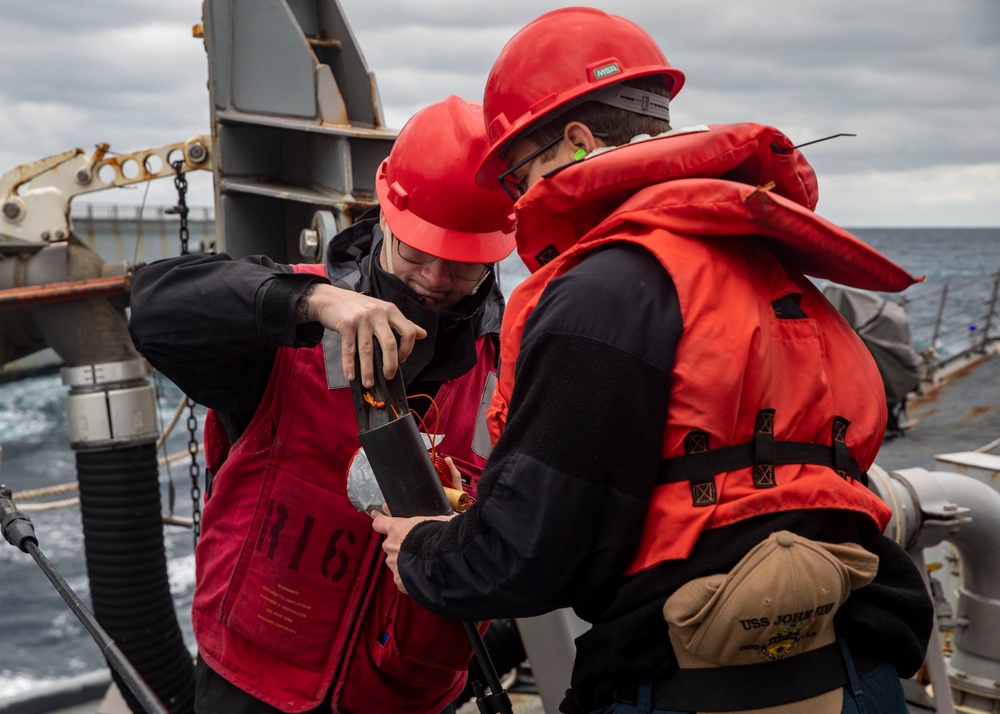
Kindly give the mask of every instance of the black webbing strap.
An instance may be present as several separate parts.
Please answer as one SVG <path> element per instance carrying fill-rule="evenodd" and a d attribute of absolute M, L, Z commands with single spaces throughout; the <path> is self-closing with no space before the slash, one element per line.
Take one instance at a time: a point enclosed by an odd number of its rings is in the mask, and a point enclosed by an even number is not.
<path fill-rule="evenodd" d="M 841 477 L 845 478 L 849 473 L 850 464 L 852 463 L 846 443 L 846 433 L 849 422 L 841 417 L 835 417 L 833 422 L 832 433 L 832 438 L 834 457 L 834 468 Z"/>
<path fill-rule="evenodd" d="M 762 409 L 758 414 L 755 426 L 754 441 L 715 449 L 710 449 L 708 432 L 697 430 L 689 432 L 684 439 L 685 455 L 660 461 L 657 484 L 661 485 L 686 481 L 690 482 L 693 506 L 706 506 L 717 502 L 717 493 L 714 476 L 721 473 L 752 467 L 755 488 L 770 488 L 776 485 L 774 466 L 778 465 L 801 464 L 824 466 L 832 469 L 843 478 L 851 478 L 868 487 L 868 476 L 850 455 L 846 442 L 847 420 L 837 416 L 833 422 L 832 446 L 805 442 L 779 441 L 774 439 L 774 409 Z"/>
<path fill-rule="evenodd" d="M 757 416 L 755 425 L 753 482 L 756 488 L 771 488 L 776 485 L 775 476 L 776 443 L 774 437 L 774 409 L 761 409 Z"/>
<path fill-rule="evenodd" d="M 687 480 L 690 484 L 693 505 L 704 506 L 714 504 L 717 500 L 717 493 L 714 481 L 714 474 L 710 468 L 710 462 L 702 457 L 712 453 L 709 446 L 709 436 L 707 432 L 701 431 L 691 431 L 685 437 L 684 442 L 685 454 L 683 467 L 684 475 L 678 480 Z"/>
<path fill-rule="evenodd" d="M 836 643 L 784 659 L 751 665 L 698 669 L 678 669 L 667 678 L 653 682 L 653 706 L 657 709 L 709 712 L 728 712 L 777 706 L 810 698 L 845 686 L 850 681 L 840 643 Z M 862 676 L 878 663 L 877 659 L 852 652 L 855 669 Z M 617 690 L 615 696 L 618 701 L 634 701 L 635 686 Z"/>

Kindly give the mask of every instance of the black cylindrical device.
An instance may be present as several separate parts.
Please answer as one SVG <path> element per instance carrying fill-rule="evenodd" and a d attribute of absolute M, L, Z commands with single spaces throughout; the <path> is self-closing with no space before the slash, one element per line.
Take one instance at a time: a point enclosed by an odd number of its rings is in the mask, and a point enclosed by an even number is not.
<path fill-rule="evenodd" d="M 452 510 L 439 477 L 429 457 L 418 430 L 412 413 L 407 412 L 398 418 L 368 431 L 359 432 L 359 438 L 367 456 L 386 503 L 393 516 L 406 517 L 450 514 Z"/>

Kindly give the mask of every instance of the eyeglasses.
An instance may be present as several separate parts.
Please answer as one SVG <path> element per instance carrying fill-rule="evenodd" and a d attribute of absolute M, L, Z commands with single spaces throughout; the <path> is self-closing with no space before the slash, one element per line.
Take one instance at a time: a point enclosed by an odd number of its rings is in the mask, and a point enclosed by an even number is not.
<path fill-rule="evenodd" d="M 510 198 L 516 202 L 527 190 L 527 171 L 524 177 L 519 180 L 512 174 L 528 164 L 540 155 L 546 152 L 558 144 L 563 138 L 563 133 L 559 135 L 531 153 L 520 161 L 498 176 L 499 182 Z M 592 131 L 592 135 L 596 138 L 607 138 L 608 134 L 604 132 Z M 575 161 L 550 171 L 548 175 L 553 174 L 575 162 Z"/>
<path fill-rule="evenodd" d="M 395 241 L 396 251 L 400 258 L 407 262 L 417 265 L 429 265 L 440 258 L 415 248 L 405 243 L 393 234 L 391 230 L 387 230 L 389 239 Z M 458 279 L 471 282 L 476 282 L 484 276 L 488 267 L 482 263 L 474 263 L 446 260 L 450 275 Z"/>
<path fill-rule="evenodd" d="M 504 190 L 512 200 L 516 202 L 520 196 L 526 192 L 527 188 L 527 171 L 524 178 L 518 179 L 513 175 L 516 171 L 523 167 L 545 152 L 557 145 L 563 138 L 562 132 L 559 135 L 531 153 L 520 161 L 498 176 L 499 181 Z"/>

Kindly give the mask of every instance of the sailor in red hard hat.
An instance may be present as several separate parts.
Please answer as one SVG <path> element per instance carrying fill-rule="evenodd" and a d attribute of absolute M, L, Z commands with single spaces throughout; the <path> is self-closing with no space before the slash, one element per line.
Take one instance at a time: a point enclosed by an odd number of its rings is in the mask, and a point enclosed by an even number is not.
<path fill-rule="evenodd" d="M 324 264 L 282 265 L 262 256 L 235 261 L 225 255 L 192 255 L 152 263 L 136 272 L 129 329 L 139 352 L 190 396 L 210 408 L 205 429 L 207 464 L 215 475 L 207 493 L 196 554 L 196 582 L 192 617 L 199 654 L 195 711 L 260 713 L 289 712 L 405 712 L 440 714 L 462 690 L 472 652 L 463 625 L 431 613 L 397 590 L 367 516 L 347 500 L 347 471 L 360 447 L 350 379 L 372 385 L 372 340 L 381 344 L 387 378 L 402 368 L 410 406 L 435 433 L 436 453 L 455 464 L 463 488 L 474 495 L 486 452 L 475 426 L 496 382 L 497 344 L 503 301 L 492 267 L 514 249 L 512 205 L 506 194 L 482 190 L 474 181 L 479 159 L 488 147 L 481 105 L 452 96 L 417 113 L 403 128 L 375 180 L 381 204 L 330 240 Z M 367 360 L 355 375 L 355 351 Z"/>
<path fill-rule="evenodd" d="M 478 183 L 516 200 L 518 253 L 532 273 L 511 295 L 501 334 L 500 380 L 489 415 L 496 444 L 480 481 L 480 498 L 469 510 L 443 522 L 375 517 L 397 585 L 428 609 L 468 620 L 537 614 L 569 606 L 593 626 L 577 639 L 572 682 L 560 711 L 636 714 L 720 711 L 778 714 L 906 713 L 901 680 L 921 667 L 933 621 L 933 608 L 917 567 L 902 548 L 882 533 L 893 512 L 865 484 L 887 423 L 884 390 L 874 360 L 853 331 L 807 276 L 880 291 L 901 291 L 915 279 L 849 233 L 816 216 L 816 175 L 790 139 L 772 127 L 751 123 L 673 128 L 669 105 L 685 83 L 647 32 L 625 18 L 590 8 L 572 7 L 546 13 L 523 28 L 504 46 L 485 84 L 484 113 L 490 144 L 477 173 Z"/>

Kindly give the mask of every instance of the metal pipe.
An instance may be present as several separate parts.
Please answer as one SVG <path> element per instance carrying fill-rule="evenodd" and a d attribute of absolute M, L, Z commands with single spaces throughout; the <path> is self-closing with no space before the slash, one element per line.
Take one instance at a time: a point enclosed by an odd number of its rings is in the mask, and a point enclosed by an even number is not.
<path fill-rule="evenodd" d="M 956 596 L 954 650 L 948 663 L 951 686 L 957 696 L 968 704 L 977 701 L 1000 702 L 1000 494 L 989 485 L 969 476 L 948 472 L 929 472 L 922 468 L 904 469 L 889 474 L 875 466 L 870 472 L 872 488 L 892 507 L 894 514 L 885 532 L 910 551 L 932 547 L 945 540 L 954 545 L 960 556 L 962 580 Z"/>
<path fill-rule="evenodd" d="M 131 286 L 131 275 L 70 281 L 50 284 L 0 290 L 0 308 L 9 305 L 25 306 L 122 295 L 129 293 Z"/>

